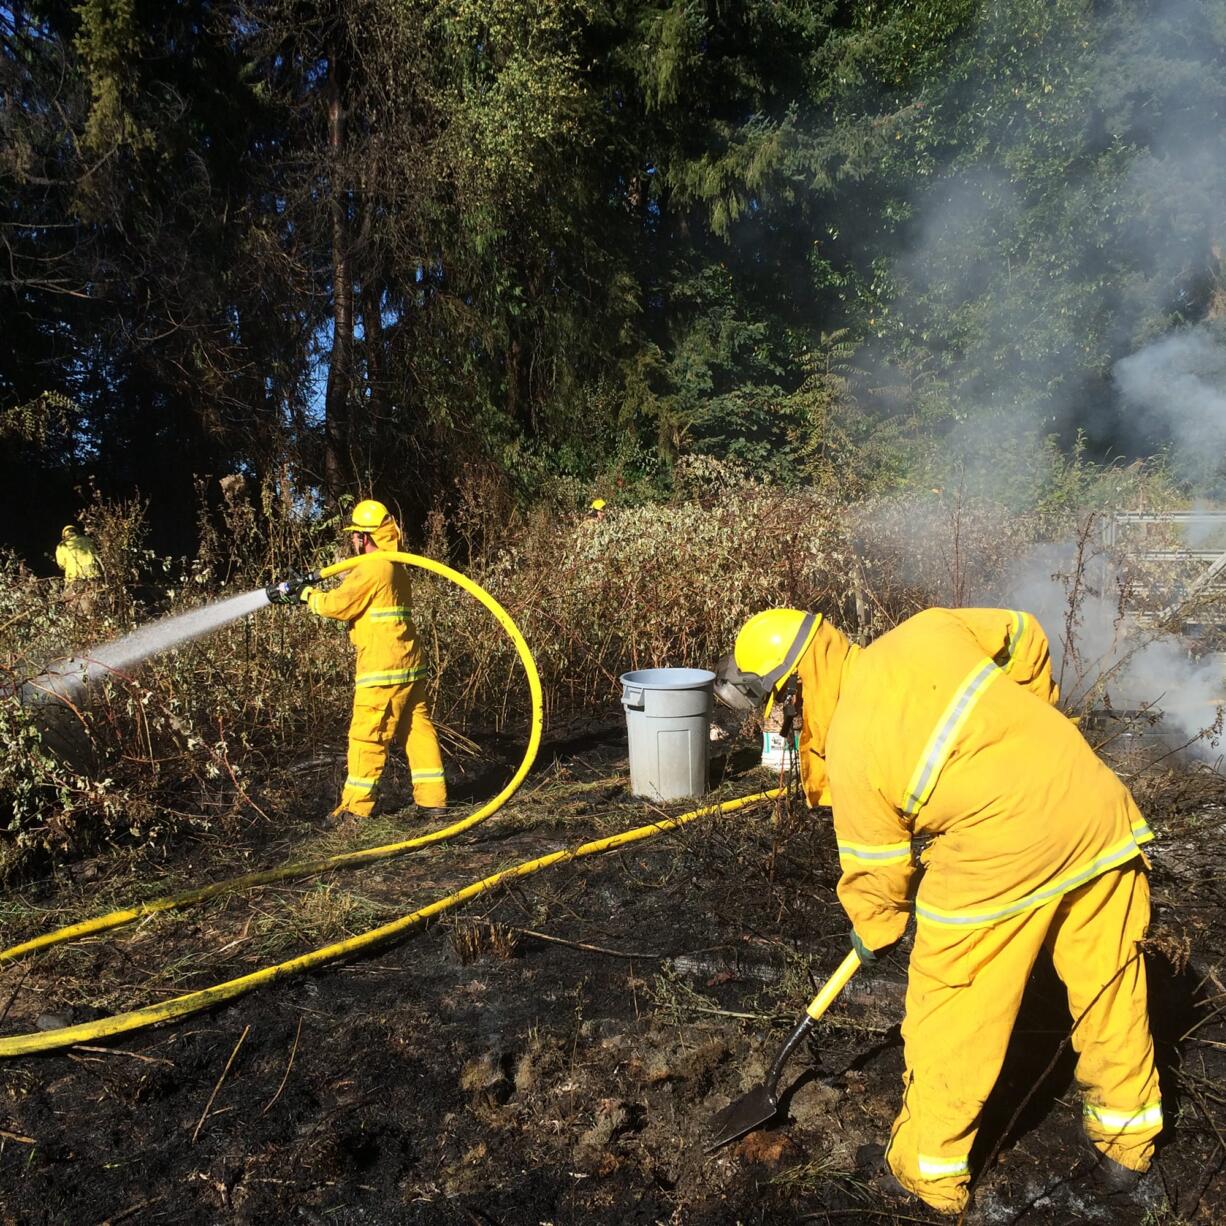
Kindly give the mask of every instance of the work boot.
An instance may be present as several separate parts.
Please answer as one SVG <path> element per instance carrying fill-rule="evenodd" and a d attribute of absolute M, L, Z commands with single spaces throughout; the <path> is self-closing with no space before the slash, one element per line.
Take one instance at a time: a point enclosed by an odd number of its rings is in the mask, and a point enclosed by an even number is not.
<path fill-rule="evenodd" d="M 1093 1169 L 1092 1178 L 1096 1187 L 1108 1196 L 1125 1196 L 1131 1194 L 1137 1187 L 1144 1173 L 1129 1168 L 1104 1155 Z"/>
<path fill-rule="evenodd" d="M 349 833 L 355 829 L 361 820 L 356 814 L 344 809 L 338 809 L 327 814 L 323 821 L 324 827 L 330 831 L 341 833 Z"/>
<path fill-rule="evenodd" d="M 444 806 L 424 806 L 417 803 L 416 808 L 417 816 L 428 820 L 441 819 L 447 817 L 448 809 Z"/>
<path fill-rule="evenodd" d="M 855 1155 L 855 1166 L 857 1173 L 869 1176 L 872 1183 L 887 1202 L 902 1204 L 922 1205 L 930 1211 L 951 1219 L 957 1218 L 966 1226 L 976 1226 L 982 1219 L 971 1200 L 963 1210 L 955 1211 L 928 1204 L 923 1199 L 903 1185 L 890 1167 L 885 1155 L 885 1146 L 875 1143 L 858 1146 Z"/>
<path fill-rule="evenodd" d="M 878 1143 L 868 1143 L 858 1146 L 854 1156 L 855 1168 L 858 1173 L 875 1173 L 884 1164 L 885 1154 L 885 1146 Z"/>
<path fill-rule="evenodd" d="M 1087 1134 L 1082 1133 L 1083 1147 L 1089 1151 L 1092 1163 L 1088 1175 L 1095 1188 L 1105 1196 L 1126 1198 L 1135 1190 L 1145 1173 L 1127 1167 L 1111 1158 L 1101 1151 Z"/>
<path fill-rule="evenodd" d="M 885 1146 L 878 1143 L 867 1143 L 858 1147 L 854 1158 L 856 1172 L 870 1178 L 890 1200 L 903 1201 L 919 1199 L 902 1185 L 888 1164 L 885 1157 Z"/>

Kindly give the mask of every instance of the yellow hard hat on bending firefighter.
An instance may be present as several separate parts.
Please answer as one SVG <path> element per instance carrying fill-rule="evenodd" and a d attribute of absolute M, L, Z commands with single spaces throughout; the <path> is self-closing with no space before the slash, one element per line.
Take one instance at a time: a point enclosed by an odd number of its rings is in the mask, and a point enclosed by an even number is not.
<path fill-rule="evenodd" d="M 372 815 L 389 747 L 399 745 L 408 759 L 414 798 L 420 812 L 428 816 L 442 815 L 447 803 L 443 763 L 427 700 L 425 667 L 412 618 L 412 593 L 408 567 L 381 557 L 371 557 L 348 570 L 339 588 L 325 592 L 310 586 L 280 585 L 281 599 L 300 600 L 315 614 L 349 623 L 350 638 L 356 653 L 354 692 L 348 751 L 348 774 L 333 820 Z M 363 555 L 400 549 L 400 532 L 386 505 L 374 499 L 357 503 L 343 529 L 350 534 L 353 553 Z"/>
<path fill-rule="evenodd" d="M 821 622 L 821 615 L 786 609 L 771 609 L 755 615 L 742 628 L 738 635 L 732 656 L 722 661 L 715 691 L 721 699 L 734 708 L 749 710 L 765 702 L 768 715 L 776 693 L 781 690 L 792 676 L 805 649 L 811 644 Z"/>
<path fill-rule="evenodd" d="M 797 684 L 801 709 L 800 768 L 809 803 L 831 803 L 842 873 L 838 895 L 852 923 L 852 944 L 866 963 L 900 939 L 912 910 L 917 917 L 903 1029 L 905 1064 L 903 1103 L 885 1151 L 887 1177 L 940 1212 L 957 1213 L 967 1204 L 971 1153 L 983 1106 L 1000 1070 L 1026 981 L 1042 949 L 1048 949 L 1070 996 L 1085 1134 L 1096 1151 L 1095 1179 L 1107 1193 L 1127 1191 L 1149 1165 L 1163 1117 L 1147 1015 L 1145 967 L 1137 949 L 1149 921 L 1149 894 L 1142 845 L 1152 837 L 1130 794 L 1058 709 L 1046 635 L 1031 614 L 1001 609 L 930 609 L 913 617 L 861 650 L 817 614 L 775 608 L 749 619 L 720 667 L 716 693 L 737 707 L 757 707 Z M 925 841 L 919 887 L 912 841 Z"/>

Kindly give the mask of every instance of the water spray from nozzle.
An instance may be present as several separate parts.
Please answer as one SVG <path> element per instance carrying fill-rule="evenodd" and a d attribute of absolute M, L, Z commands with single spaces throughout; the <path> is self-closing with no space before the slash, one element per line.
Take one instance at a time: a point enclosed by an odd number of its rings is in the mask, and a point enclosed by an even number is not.
<path fill-rule="evenodd" d="M 149 658 L 215 631 L 223 626 L 268 605 L 269 597 L 265 589 L 257 589 L 146 625 L 110 643 L 53 662 L 45 672 L 22 686 L 22 700 L 32 705 L 59 699 L 75 702 L 80 699 L 87 685 L 112 674 L 126 674 Z"/>

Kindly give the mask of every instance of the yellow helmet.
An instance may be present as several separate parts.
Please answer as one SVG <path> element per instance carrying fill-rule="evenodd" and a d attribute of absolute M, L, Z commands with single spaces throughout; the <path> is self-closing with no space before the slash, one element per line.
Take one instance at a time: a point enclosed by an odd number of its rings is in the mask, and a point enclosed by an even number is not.
<path fill-rule="evenodd" d="M 606 505 L 605 499 L 597 498 L 590 503 L 590 509 L 594 511 L 600 511 L 604 509 Z"/>
<path fill-rule="evenodd" d="M 718 667 L 714 693 L 729 706 L 749 711 L 765 701 L 765 715 L 769 714 L 775 695 L 795 670 L 802 655 L 812 642 L 822 619 L 820 615 L 792 609 L 771 609 L 756 614 L 747 621 L 738 633 L 733 653 L 723 658 Z"/>
<path fill-rule="evenodd" d="M 390 518 L 390 512 L 382 502 L 370 498 L 357 503 L 352 510 L 349 521 L 345 526 L 345 532 L 371 533 Z"/>
<path fill-rule="evenodd" d="M 61 540 L 66 541 L 71 537 L 77 535 L 78 530 L 75 525 L 71 524 L 63 526 L 61 533 Z"/>

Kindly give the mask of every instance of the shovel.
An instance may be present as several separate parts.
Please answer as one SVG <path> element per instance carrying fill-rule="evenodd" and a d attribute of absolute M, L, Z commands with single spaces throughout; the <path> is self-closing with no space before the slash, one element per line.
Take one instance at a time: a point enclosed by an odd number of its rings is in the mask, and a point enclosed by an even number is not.
<path fill-rule="evenodd" d="M 793 1051 L 821 1017 L 861 965 L 860 957 L 852 950 L 807 1007 L 805 1016 L 790 1034 L 773 1062 L 763 1082 L 719 1112 L 712 1122 L 714 1137 L 705 1150 L 709 1153 L 770 1121 L 779 1109 L 778 1084 L 784 1067 Z"/>

